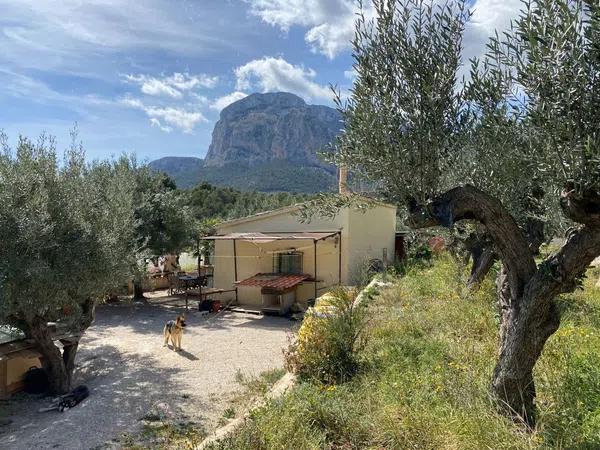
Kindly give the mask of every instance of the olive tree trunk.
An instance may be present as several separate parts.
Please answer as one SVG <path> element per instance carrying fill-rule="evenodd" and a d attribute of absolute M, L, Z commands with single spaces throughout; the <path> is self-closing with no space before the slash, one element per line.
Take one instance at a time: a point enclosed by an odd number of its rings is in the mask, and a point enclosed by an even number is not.
<path fill-rule="evenodd" d="M 55 394 L 64 394 L 70 391 L 75 364 L 75 360 L 79 344 L 80 335 L 90 326 L 94 319 L 95 309 L 95 302 L 87 299 L 81 306 L 81 314 L 73 332 L 74 338 L 61 340 L 62 350 L 56 344 L 47 319 L 36 315 L 25 319 L 26 335 L 34 340 L 42 356 L 42 365 L 48 376 L 50 393 Z"/>
<path fill-rule="evenodd" d="M 27 335 L 34 339 L 42 356 L 41 360 L 42 365 L 48 376 L 50 393 L 55 394 L 62 394 L 67 393 L 70 389 L 70 380 L 71 376 L 68 372 L 59 347 L 55 345 L 51 332 L 44 318 L 37 316 L 27 322 Z"/>
<path fill-rule="evenodd" d="M 133 299 L 136 300 L 145 300 L 146 298 L 144 295 L 143 287 L 142 285 L 142 281 L 140 280 L 134 279 L 133 284 Z"/>
<path fill-rule="evenodd" d="M 470 276 L 467 285 L 469 288 L 474 289 L 478 288 L 489 272 L 497 259 L 497 256 L 492 246 L 486 245 L 482 245 L 471 249 L 471 254 L 472 264 Z"/>
<path fill-rule="evenodd" d="M 514 219 L 498 200 L 471 186 L 464 186 L 446 192 L 427 205 L 412 207 L 409 223 L 414 229 L 435 226 L 450 226 L 461 220 L 476 220 L 485 227 L 493 242 L 503 266 L 498 282 L 498 299 L 501 321 L 499 336 L 499 353 L 491 384 L 491 391 L 502 411 L 522 421 L 531 427 L 535 425 L 535 386 L 532 372 L 548 338 L 558 329 L 560 318 L 554 300 L 559 293 L 572 291 L 576 285 L 576 279 L 583 274 L 590 263 L 600 252 L 600 201 L 593 205 L 592 214 L 582 209 L 576 199 L 564 194 L 560 202 L 567 216 L 583 225 L 574 231 L 560 250 L 547 258 L 537 267 L 526 234 L 517 225 Z"/>

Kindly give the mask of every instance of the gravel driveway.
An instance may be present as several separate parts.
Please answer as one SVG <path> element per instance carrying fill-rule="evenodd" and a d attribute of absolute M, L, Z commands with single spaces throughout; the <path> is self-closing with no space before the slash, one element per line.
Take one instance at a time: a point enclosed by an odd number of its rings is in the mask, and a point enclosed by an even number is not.
<path fill-rule="evenodd" d="M 198 311 L 191 311 L 186 315 L 187 327 L 182 343 L 183 352 L 177 353 L 162 346 L 162 328 L 167 320 L 174 319 L 181 309 L 158 304 L 144 305 L 104 305 L 98 309 L 95 322 L 82 339 L 78 356 L 74 385 L 84 383 L 91 389 L 91 396 L 75 408 L 62 414 L 57 412 L 37 413 L 38 408 L 47 406 L 48 400 L 19 394 L 6 402 L 0 402 L 0 415 L 12 420 L 11 424 L 0 427 L 0 448 L 15 449 L 87 449 L 101 446 L 123 432 L 135 432 L 140 429 L 140 418 L 158 405 L 171 413 L 173 418 L 185 418 L 199 422 L 209 432 L 226 407 L 226 401 L 239 386 L 236 382 L 236 371 L 251 376 L 283 365 L 281 349 L 286 345 L 293 323 L 283 318 L 224 312 L 208 318 L 201 317 Z"/>

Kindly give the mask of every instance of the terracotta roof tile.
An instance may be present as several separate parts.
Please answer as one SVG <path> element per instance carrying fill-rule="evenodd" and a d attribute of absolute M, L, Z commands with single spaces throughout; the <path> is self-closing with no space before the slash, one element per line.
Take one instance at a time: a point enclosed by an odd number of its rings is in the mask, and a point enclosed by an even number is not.
<path fill-rule="evenodd" d="M 279 290 L 283 290 L 291 288 L 311 278 L 311 276 L 307 274 L 284 274 L 262 273 L 257 274 L 244 280 L 237 282 L 237 285 L 242 286 L 249 286 L 264 287 Z"/>

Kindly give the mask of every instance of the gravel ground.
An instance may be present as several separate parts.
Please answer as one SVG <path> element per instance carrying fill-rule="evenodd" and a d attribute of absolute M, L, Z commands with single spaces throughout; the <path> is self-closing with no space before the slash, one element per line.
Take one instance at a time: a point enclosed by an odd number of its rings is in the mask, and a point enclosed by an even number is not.
<path fill-rule="evenodd" d="M 124 432 L 132 434 L 141 429 L 140 419 L 151 410 L 167 411 L 170 418 L 196 421 L 209 432 L 226 407 L 226 402 L 239 386 L 236 381 L 236 373 L 240 371 L 246 375 L 257 375 L 263 371 L 283 366 L 282 349 L 287 343 L 293 322 L 283 318 L 225 312 L 205 318 L 196 311 L 190 311 L 186 316 L 187 326 L 182 342 L 183 351 L 177 353 L 162 346 L 162 328 L 167 320 L 174 319 L 181 309 L 176 307 L 156 304 L 144 305 L 105 305 L 98 308 L 96 321 L 83 338 L 79 349 L 74 385 L 85 384 L 92 390 L 90 397 L 71 410 L 64 413 L 53 412 L 39 413 L 37 409 L 47 406 L 48 400 L 20 394 L 5 402 L 0 402 L 0 415 L 13 421 L 8 425 L 0 426 L 0 449 L 80 449 L 101 448 Z"/>

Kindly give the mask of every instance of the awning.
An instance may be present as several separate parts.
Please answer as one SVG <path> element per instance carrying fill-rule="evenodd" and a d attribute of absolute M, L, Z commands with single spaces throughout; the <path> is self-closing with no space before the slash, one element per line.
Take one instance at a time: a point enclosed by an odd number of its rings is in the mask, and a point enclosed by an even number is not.
<path fill-rule="evenodd" d="M 251 277 L 236 283 L 239 286 L 253 286 L 278 290 L 285 290 L 293 287 L 307 280 L 311 280 L 311 276 L 307 274 L 283 274 L 263 273 L 259 273 Z"/>
<path fill-rule="evenodd" d="M 249 241 L 261 243 L 266 243 L 281 240 L 306 240 L 319 241 L 336 235 L 341 232 L 336 230 L 337 231 L 313 232 L 277 232 L 279 233 L 263 232 L 231 233 L 223 235 L 218 235 L 203 237 L 202 240 L 232 240 Z"/>

